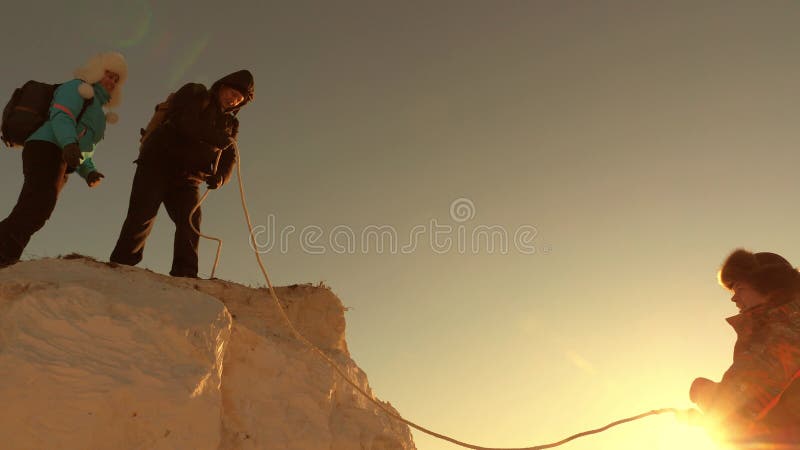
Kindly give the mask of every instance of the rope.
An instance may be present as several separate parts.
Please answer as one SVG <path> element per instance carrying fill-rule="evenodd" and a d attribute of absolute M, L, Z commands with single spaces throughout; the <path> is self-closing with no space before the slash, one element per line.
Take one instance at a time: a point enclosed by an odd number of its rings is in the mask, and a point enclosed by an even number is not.
<path fill-rule="evenodd" d="M 222 239 L 213 237 L 201 233 L 195 226 L 192 220 L 195 213 L 206 199 L 210 193 L 210 189 L 206 189 L 206 191 L 192 210 L 189 215 L 189 224 L 193 231 L 198 234 L 198 236 L 217 242 L 217 250 L 210 277 L 211 279 L 215 278 L 215 272 L 220 258 L 222 243 Z M 213 173 L 216 174 L 221 156 L 223 151 L 218 151 L 213 168 Z M 238 148 L 236 150 L 238 154 Z"/>
<path fill-rule="evenodd" d="M 195 226 L 192 219 L 195 213 L 205 200 L 210 192 L 210 189 L 206 189 L 206 191 L 200 199 L 196 205 L 191 211 L 189 217 L 189 223 L 192 230 L 200 236 L 207 239 L 212 240 L 217 242 L 217 247 L 215 259 L 213 264 L 211 273 L 210 277 L 212 280 L 215 276 L 215 272 L 218 265 L 219 260 L 221 252 L 222 242 L 221 238 L 212 237 L 201 233 Z"/>
<path fill-rule="evenodd" d="M 348 384 L 388 416 L 413 428 L 429 435 L 465 448 L 476 450 L 542 450 L 557 447 L 578 438 L 602 432 L 615 426 L 647 417 L 671 412 L 678 413 L 675 408 L 667 408 L 654 410 L 613 422 L 603 427 L 578 433 L 557 442 L 535 446 L 512 448 L 504 448 L 484 447 L 463 442 L 442 434 L 435 432 L 402 417 L 375 398 L 351 380 L 335 361 L 299 332 L 287 315 L 275 291 L 258 250 L 254 247 L 254 252 L 258 265 L 267 284 L 269 292 L 277 307 L 283 319 L 288 325 L 293 335 L 308 348 L 317 354 Z M 237 178 L 239 186 L 242 207 L 245 217 L 251 242 L 255 242 L 252 223 L 247 205 L 244 186 L 241 171 L 241 158 L 237 145 L 233 144 L 237 157 Z M 207 190 L 190 214 L 190 224 L 192 228 L 198 235 L 218 242 L 217 252 L 211 277 L 213 279 L 221 249 L 221 239 L 203 235 L 192 225 L 191 218 L 210 192 Z"/>
<path fill-rule="evenodd" d="M 637 420 L 653 415 L 657 415 L 670 412 L 678 414 L 679 410 L 672 408 L 663 408 L 665 409 L 652 410 L 648 412 L 613 422 L 603 427 L 597 429 L 581 432 L 554 443 L 531 447 L 524 449 L 514 449 L 517 450 L 539 450 L 551 448 L 559 446 L 578 438 L 593 434 L 596 434 L 608 430 L 608 429 L 621 424 Z"/>

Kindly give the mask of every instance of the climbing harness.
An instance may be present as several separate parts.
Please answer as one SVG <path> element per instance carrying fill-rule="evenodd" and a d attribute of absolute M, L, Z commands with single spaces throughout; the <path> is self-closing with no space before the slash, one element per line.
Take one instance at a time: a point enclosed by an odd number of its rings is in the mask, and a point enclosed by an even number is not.
<path fill-rule="evenodd" d="M 557 447 L 578 438 L 585 436 L 602 432 L 617 425 L 641 419 L 649 416 L 670 413 L 680 414 L 682 410 L 671 408 L 658 409 L 616 421 L 603 427 L 578 433 L 557 442 L 541 445 L 516 448 L 504 448 L 484 447 L 463 442 L 423 427 L 402 417 L 387 407 L 351 380 L 338 364 L 297 330 L 287 315 L 275 291 L 257 248 L 253 247 L 254 253 L 259 267 L 267 284 L 269 292 L 277 307 L 283 319 L 288 325 L 294 336 L 309 349 L 316 353 L 348 384 L 388 416 L 413 428 L 432 436 L 469 449 L 478 450 L 542 450 Z M 255 242 L 252 223 L 246 201 L 244 187 L 241 172 L 241 157 L 236 144 L 232 144 L 237 155 L 237 173 L 241 202 L 246 221 L 251 242 Z M 209 190 L 207 190 L 190 214 L 189 222 L 195 232 L 202 237 L 217 241 L 218 245 L 217 252 L 210 278 L 213 278 L 218 263 L 222 243 L 221 239 L 207 236 L 200 233 L 194 226 L 191 220 L 194 213 L 208 196 Z"/>

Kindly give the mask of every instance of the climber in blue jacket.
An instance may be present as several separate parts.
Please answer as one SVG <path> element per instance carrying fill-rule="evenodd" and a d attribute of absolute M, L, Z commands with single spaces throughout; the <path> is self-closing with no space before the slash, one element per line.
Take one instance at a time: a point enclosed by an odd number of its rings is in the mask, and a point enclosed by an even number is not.
<path fill-rule="evenodd" d="M 127 65 L 123 56 L 115 51 L 96 55 L 74 73 L 75 79 L 62 84 L 56 89 L 49 112 L 49 119 L 26 140 L 22 152 L 24 183 L 16 204 L 10 214 L 0 222 L 0 267 L 12 264 L 18 260 L 33 234 L 43 227 L 55 208 L 58 196 L 70 173 L 77 172 L 86 182 L 89 187 L 96 187 L 104 176 L 96 169 L 93 159 L 94 147 L 104 138 L 106 122 L 114 123 L 118 120 L 116 114 L 102 109 L 119 105 L 121 98 L 121 89 L 127 77 Z"/>

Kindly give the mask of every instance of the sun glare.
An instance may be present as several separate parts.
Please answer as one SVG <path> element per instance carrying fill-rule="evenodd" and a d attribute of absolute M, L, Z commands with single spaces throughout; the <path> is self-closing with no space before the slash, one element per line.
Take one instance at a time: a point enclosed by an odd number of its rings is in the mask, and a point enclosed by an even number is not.
<path fill-rule="evenodd" d="M 720 446 L 713 441 L 703 428 L 696 426 L 691 426 L 679 423 L 677 421 L 665 425 L 660 440 L 659 450 L 725 450 L 724 447 Z"/>

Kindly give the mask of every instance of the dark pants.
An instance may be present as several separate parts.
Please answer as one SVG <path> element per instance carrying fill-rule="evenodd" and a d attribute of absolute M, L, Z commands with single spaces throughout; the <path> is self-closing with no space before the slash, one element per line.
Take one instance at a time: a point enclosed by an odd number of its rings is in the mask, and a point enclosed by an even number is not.
<path fill-rule="evenodd" d="M 57 145 L 44 141 L 30 141 L 25 144 L 22 152 L 24 183 L 16 204 L 7 218 L 0 222 L 0 264 L 12 263 L 18 260 L 33 234 L 42 228 L 53 212 L 60 192 L 67 180 L 66 167 L 61 150 Z"/>
<path fill-rule="evenodd" d="M 145 243 L 153 227 L 159 207 L 163 203 L 171 220 L 175 223 L 176 229 L 174 238 L 173 259 L 170 276 L 196 277 L 198 269 L 198 251 L 199 237 L 189 225 L 189 214 L 199 200 L 199 189 L 197 184 L 177 178 L 166 170 L 158 166 L 144 165 L 140 163 L 137 168 L 133 182 L 127 215 L 116 245 L 110 257 L 112 262 L 128 265 L 136 265 L 142 260 Z M 199 208 L 193 217 L 193 223 L 199 231 L 201 220 L 201 212 Z"/>

